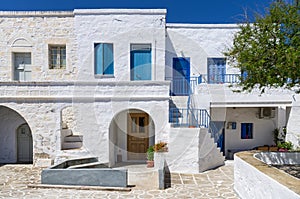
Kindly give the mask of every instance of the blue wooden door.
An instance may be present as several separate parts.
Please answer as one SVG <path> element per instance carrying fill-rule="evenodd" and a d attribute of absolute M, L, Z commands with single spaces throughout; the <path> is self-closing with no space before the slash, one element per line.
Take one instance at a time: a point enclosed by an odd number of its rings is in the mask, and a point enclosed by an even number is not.
<path fill-rule="evenodd" d="M 140 80 L 151 80 L 151 72 L 152 74 L 151 67 L 151 49 L 141 49 L 137 50 L 132 50 L 131 53 L 130 67 L 131 71 L 130 73 L 131 75 L 131 80 L 135 80 L 133 81 Z"/>
<path fill-rule="evenodd" d="M 181 96 L 186 96 L 190 94 L 190 58 L 173 58 L 173 71 L 172 90 L 172 95 Z"/>

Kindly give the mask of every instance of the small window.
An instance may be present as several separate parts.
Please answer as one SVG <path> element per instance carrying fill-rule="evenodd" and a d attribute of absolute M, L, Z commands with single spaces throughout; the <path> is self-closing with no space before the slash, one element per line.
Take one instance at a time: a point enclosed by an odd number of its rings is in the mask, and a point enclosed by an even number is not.
<path fill-rule="evenodd" d="M 66 46 L 64 45 L 50 45 L 49 48 L 49 68 L 52 69 L 65 69 L 66 67 Z"/>
<path fill-rule="evenodd" d="M 96 43 L 98 44 L 94 44 L 94 48 L 95 64 L 95 74 L 98 75 L 113 75 L 114 73 L 114 65 L 113 48 L 113 44 L 105 43 Z"/>
<path fill-rule="evenodd" d="M 253 139 L 253 123 L 241 123 L 241 139 Z"/>

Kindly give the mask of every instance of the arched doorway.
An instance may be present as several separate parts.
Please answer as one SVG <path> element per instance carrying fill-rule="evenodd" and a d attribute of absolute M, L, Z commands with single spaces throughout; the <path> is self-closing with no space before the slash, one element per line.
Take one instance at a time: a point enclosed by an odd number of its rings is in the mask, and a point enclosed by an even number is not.
<path fill-rule="evenodd" d="M 110 138 L 109 147 L 110 165 L 113 165 L 117 162 L 146 162 L 146 152 L 149 146 L 154 144 L 155 140 L 155 126 L 153 121 L 150 115 L 144 111 L 136 109 L 129 109 L 116 114 L 112 121 L 110 125 L 109 132 L 109 140 Z"/>
<path fill-rule="evenodd" d="M 31 130 L 27 122 L 19 113 L 12 109 L 5 106 L 0 106 L 0 163 L 16 163 L 20 162 L 21 163 L 25 162 L 28 163 L 32 162 L 33 156 L 33 142 Z"/>
<path fill-rule="evenodd" d="M 33 159 L 33 144 L 31 131 L 27 123 L 24 124 L 20 125 L 17 129 L 17 162 L 24 163 L 32 163 Z"/>

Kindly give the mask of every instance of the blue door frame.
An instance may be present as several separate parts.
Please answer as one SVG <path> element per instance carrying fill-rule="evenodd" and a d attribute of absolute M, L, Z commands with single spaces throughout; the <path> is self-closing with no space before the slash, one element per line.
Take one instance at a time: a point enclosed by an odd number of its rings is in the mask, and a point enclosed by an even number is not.
<path fill-rule="evenodd" d="M 172 90 L 171 94 L 174 96 L 188 96 L 190 93 L 190 58 L 185 58 L 179 57 L 181 58 L 173 58 L 173 73 Z"/>

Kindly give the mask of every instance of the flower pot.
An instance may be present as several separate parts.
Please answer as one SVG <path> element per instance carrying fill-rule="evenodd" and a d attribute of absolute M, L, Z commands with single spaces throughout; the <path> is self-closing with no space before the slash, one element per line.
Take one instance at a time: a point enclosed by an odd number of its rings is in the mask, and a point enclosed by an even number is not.
<path fill-rule="evenodd" d="M 154 167 L 154 161 L 147 160 L 147 168 L 151 168 Z"/>

